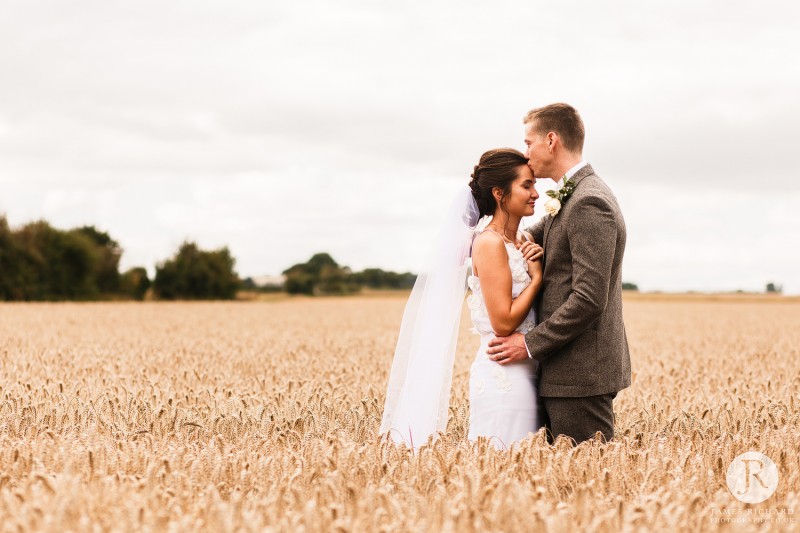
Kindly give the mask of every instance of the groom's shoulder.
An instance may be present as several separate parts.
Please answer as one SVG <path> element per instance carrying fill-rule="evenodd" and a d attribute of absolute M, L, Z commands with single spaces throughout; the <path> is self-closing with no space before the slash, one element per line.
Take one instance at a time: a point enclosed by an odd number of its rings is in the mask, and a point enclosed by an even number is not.
<path fill-rule="evenodd" d="M 580 182 L 581 187 L 576 187 L 576 193 L 581 189 L 584 189 L 583 193 L 589 192 L 589 190 L 611 190 L 607 184 L 590 165 L 587 169 L 587 173 Z"/>
<path fill-rule="evenodd" d="M 582 219 L 587 215 L 587 210 L 612 214 L 616 218 L 622 216 L 619 204 L 615 196 L 609 187 L 599 176 L 593 174 L 586 176 L 575 190 L 567 205 L 572 204 L 568 212 L 571 219 L 575 217 Z"/>
<path fill-rule="evenodd" d="M 578 197 L 599 197 L 614 205 L 618 204 L 616 197 L 610 187 L 593 169 L 592 172 L 584 177 L 581 181 L 579 187 L 576 187 L 574 194 Z"/>

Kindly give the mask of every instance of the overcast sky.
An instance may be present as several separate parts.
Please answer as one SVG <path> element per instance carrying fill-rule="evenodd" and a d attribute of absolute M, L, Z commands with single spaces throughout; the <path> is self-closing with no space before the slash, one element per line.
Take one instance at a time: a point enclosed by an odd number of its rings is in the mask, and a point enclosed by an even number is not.
<path fill-rule="evenodd" d="M 0 208 L 14 227 L 42 217 L 62 229 L 91 223 L 108 232 L 123 245 L 122 268 L 143 264 L 151 271 L 187 238 L 206 248 L 230 246 L 241 276 L 274 274 L 323 250 L 354 270 L 372 266 L 413 271 L 423 265 L 427 244 L 455 190 L 464 184 L 483 150 L 505 146 L 523 149 L 522 116 L 531 108 L 557 101 L 568 101 L 582 113 L 587 133 L 584 155 L 619 198 L 629 230 L 623 277 L 646 290 L 762 290 L 768 281 L 783 283 L 786 293 L 800 293 L 800 187 L 796 159 L 800 118 L 800 10 L 796 2 L 688 1 L 654 2 L 426 1 L 385 2 L 143 1 L 1 1 L 0 6 Z M 541 193 L 553 184 L 541 181 Z"/>

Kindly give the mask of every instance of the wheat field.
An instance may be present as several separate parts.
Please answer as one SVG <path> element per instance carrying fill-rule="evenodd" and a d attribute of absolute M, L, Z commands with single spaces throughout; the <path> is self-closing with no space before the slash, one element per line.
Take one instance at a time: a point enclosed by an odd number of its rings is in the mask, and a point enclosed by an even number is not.
<path fill-rule="evenodd" d="M 610 443 L 588 442 L 574 448 L 563 441 L 548 446 L 541 431 L 510 452 L 467 441 L 468 368 L 478 343 L 464 313 L 455 370 L 448 434 L 417 454 L 380 440 L 377 434 L 397 329 L 406 300 L 400 295 L 348 298 L 286 298 L 268 302 L 0 304 L 0 517 L 1 531 L 557 531 L 797 531 L 800 511 L 800 300 L 788 298 L 625 297 L 625 319 L 632 353 L 633 385 L 616 397 L 617 439 Z M 781 472 L 776 494 L 762 504 L 741 504 L 726 488 L 725 473 L 734 456 L 752 450 L 768 454 Z"/>

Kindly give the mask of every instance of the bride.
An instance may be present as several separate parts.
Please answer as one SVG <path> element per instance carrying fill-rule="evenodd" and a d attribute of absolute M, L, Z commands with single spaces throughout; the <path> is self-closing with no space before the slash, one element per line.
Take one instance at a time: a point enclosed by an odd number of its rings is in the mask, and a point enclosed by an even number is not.
<path fill-rule="evenodd" d="M 474 331 L 481 336 L 481 343 L 470 369 L 470 396 L 469 440 L 486 437 L 498 448 L 507 449 L 530 433 L 538 430 L 536 387 L 537 363 L 535 359 L 502 365 L 490 360 L 486 351 L 493 336 L 507 336 L 515 331 L 526 333 L 535 325 L 534 300 L 542 284 L 541 248 L 519 229 L 521 218 L 532 215 L 538 195 L 534 187 L 535 179 L 524 155 L 514 149 L 495 149 L 483 154 L 471 177 L 469 191 L 457 199 L 434 248 L 434 260 L 427 270 L 420 274 L 405 309 L 390 376 L 380 433 L 388 433 L 395 442 L 406 442 L 416 449 L 432 435 L 445 430 L 447 424 L 455 345 L 466 283 L 472 293 L 467 300 Z M 467 277 L 470 256 L 472 273 Z"/>

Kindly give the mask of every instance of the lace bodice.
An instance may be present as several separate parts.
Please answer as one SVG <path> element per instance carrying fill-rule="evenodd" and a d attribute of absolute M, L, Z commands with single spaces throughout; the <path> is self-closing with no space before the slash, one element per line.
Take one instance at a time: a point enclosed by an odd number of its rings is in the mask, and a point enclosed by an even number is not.
<path fill-rule="evenodd" d="M 479 277 L 470 274 L 467 279 L 468 286 L 472 293 L 467 297 L 467 304 L 470 310 L 473 326 L 472 331 L 484 337 L 495 335 L 490 322 L 489 316 L 481 290 Z M 516 298 L 531 282 L 523 254 L 511 243 L 506 242 L 505 244 L 508 255 L 508 261 L 512 278 L 512 298 Z M 535 327 L 535 312 L 532 307 L 525 319 L 515 331 L 525 334 Z"/>

